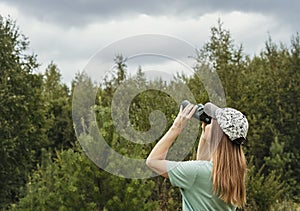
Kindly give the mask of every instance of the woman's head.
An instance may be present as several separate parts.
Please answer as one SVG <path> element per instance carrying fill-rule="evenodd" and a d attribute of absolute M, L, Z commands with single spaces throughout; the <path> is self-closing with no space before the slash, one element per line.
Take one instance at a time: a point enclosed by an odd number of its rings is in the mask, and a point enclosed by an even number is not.
<path fill-rule="evenodd" d="M 213 118 L 210 125 L 203 124 L 204 132 L 203 139 L 199 146 L 202 145 L 202 154 L 205 150 L 213 161 L 212 181 L 213 179 L 213 191 L 223 200 L 227 203 L 233 204 L 241 208 L 246 202 L 245 179 L 247 166 L 245 157 L 242 149 L 242 145 L 246 137 L 248 129 L 248 122 L 245 116 L 240 112 L 235 109 L 229 108 L 219 108 L 211 103 L 207 103 L 204 107 L 204 112 Z"/>
<path fill-rule="evenodd" d="M 211 117 L 217 121 L 220 127 L 224 133 L 228 136 L 229 140 L 236 143 L 237 144 L 243 144 L 242 140 L 245 140 L 247 135 L 248 129 L 248 123 L 247 119 L 244 114 L 243 114 L 239 111 L 233 108 L 220 108 L 215 105 L 211 103 L 206 103 L 204 107 L 204 112 Z"/>

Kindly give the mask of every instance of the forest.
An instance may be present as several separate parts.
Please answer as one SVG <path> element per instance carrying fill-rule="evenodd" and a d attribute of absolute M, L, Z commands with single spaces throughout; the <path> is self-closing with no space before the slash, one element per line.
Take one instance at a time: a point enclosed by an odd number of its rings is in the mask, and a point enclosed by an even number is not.
<path fill-rule="evenodd" d="M 115 92 L 121 84 L 130 82 L 138 86 L 153 86 L 168 90 L 176 90 L 182 82 L 191 90 L 196 102 L 204 103 L 209 101 L 209 96 L 199 77 L 206 66 L 212 71 L 217 72 L 225 92 L 227 106 L 239 109 L 247 116 L 250 125 L 246 145 L 244 149 L 248 163 L 247 182 L 247 206 L 240 210 L 300 210 L 299 160 L 300 154 L 300 123 L 298 119 L 300 115 L 300 37 L 296 31 L 288 43 L 275 43 L 270 35 L 266 40 L 264 49 L 256 55 L 248 55 L 244 52 L 243 45 L 236 44 L 228 29 L 225 29 L 221 21 L 211 28 L 209 39 L 201 49 L 195 49 L 195 58 L 194 75 L 186 75 L 180 72 L 168 83 L 160 79 L 147 82 L 142 66 L 136 70 L 136 75 L 130 76 L 127 71 L 126 58 L 121 55 L 111 58 L 116 64 L 110 76 L 97 85 L 84 71 L 77 73 L 70 86 L 62 82 L 61 71 L 54 61 L 50 61 L 46 70 L 39 71 L 38 55 L 29 52 L 30 40 L 22 33 L 15 21 L 10 18 L 0 16 L 0 159 L 0 210 L 164 210 L 181 210 L 181 196 L 178 188 L 172 187 L 168 180 L 159 176 L 143 179 L 130 179 L 111 174 L 97 166 L 86 154 L 85 147 L 92 143 L 95 130 L 101 131 L 108 145 L 120 154 L 130 157 L 145 159 L 156 142 L 144 144 L 137 144 L 129 141 L 116 130 L 111 114 L 111 103 Z M 151 127 L 148 116 L 152 111 L 159 110 L 166 116 L 167 131 L 178 112 L 178 105 L 171 96 L 158 90 L 149 89 L 136 96 L 131 103 L 129 111 L 130 122 L 137 131 L 148 131 Z M 88 108 L 96 114 L 96 125 L 88 124 L 88 120 L 91 116 L 72 116 L 72 107 L 81 105 L 73 105 L 74 89 L 80 84 L 97 91 L 95 105 L 84 105 L 83 109 Z M 110 165 L 110 160 L 115 159 L 113 154 L 97 151 L 97 156 L 112 169 L 116 163 Z M 184 160 L 195 159 L 196 142 Z M 81 118 L 83 125 L 74 125 L 74 118 Z M 87 93 L 79 91 L 79 95 L 84 98 Z M 82 142 L 88 145 L 82 146 Z"/>

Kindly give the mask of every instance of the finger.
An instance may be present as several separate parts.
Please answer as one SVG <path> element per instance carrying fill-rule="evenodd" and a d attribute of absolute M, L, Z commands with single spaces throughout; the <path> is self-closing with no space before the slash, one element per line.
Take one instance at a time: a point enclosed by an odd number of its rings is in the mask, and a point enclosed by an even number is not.
<path fill-rule="evenodd" d="M 188 115 L 192 110 L 194 107 L 194 105 L 193 104 L 189 104 L 186 110 L 187 112 Z"/>
<path fill-rule="evenodd" d="M 183 110 L 181 114 L 183 116 L 187 116 L 190 110 L 190 106 L 192 105 L 188 104 Z"/>
<path fill-rule="evenodd" d="M 180 108 L 179 113 L 182 113 L 183 109 L 183 105 L 180 105 Z"/>
<path fill-rule="evenodd" d="M 190 112 L 189 112 L 187 117 L 190 119 L 191 117 L 192 119 L 192 115 L 193 116 L 195 112 L 198 107 L 197 105 L 193 105 L 193 107 L 191 107 Z"/>
<path fill-rule="evenodd" d="M 181 114 L 181 118 L 184 119 L 190 119 L 193 114 L 193 112 L 191 116 L 190 113 L 194 106 L 193 104 L 190 104 L 186 106 L 186 107 Z"/>
<path fill-rule="evenodd" d="M 187 115 L 189 113 L 193 106 L 194 105 L 190 103 L 185 107 L 184 111 Z"/>
<path fill-rule="evenodd" d="M 182 114 L 183 110 L 184 110 L 182 105 L 180 105 L 178 114 L 176 115 Z"/>

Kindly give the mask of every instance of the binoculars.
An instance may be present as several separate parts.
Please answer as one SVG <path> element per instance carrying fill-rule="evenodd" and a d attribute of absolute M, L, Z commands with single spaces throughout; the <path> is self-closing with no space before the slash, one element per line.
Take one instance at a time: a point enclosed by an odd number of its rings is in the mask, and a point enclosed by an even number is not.
<path fill-rule="evenodd" d="M 197 104 L 198 107 L 193 115 L 193 117 L 199 120 L 200 121 L 202 121 L 206 123 L 206 124 L 210 124 L 211 122 L 211 117 L 207 115 L 204 111 L 204 105 L 202 104 Z M 188 100 L 184 100 L 181 104 L 183 107 L 184 109 L 190 102 Z"/>

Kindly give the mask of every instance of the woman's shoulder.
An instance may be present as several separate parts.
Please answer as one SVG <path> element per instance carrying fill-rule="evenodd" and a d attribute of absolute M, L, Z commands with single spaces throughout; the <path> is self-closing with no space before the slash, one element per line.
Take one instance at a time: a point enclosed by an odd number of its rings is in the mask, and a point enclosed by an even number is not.
<path fill-rule="evenodd" d="M 205 167 L 205 165 L 210 166 L 212 166 L 212 161 L 204 160 L 189 160 L 187 161 L 183 161 L 181 162 L 187 163 L 191 165 L 200 166 L 204 165 Z"/>
<path fill-rule="evenodd" d="M 204 160 L 188 160 L 184 161 L 168 161 L 173 163 L 176 164 L 181 164 L 196 165 L 212 165 L 212 161 Z"/>
<path fill-rule="evenodd" d="M 190 160 L 186 161 L 171 161 L 170 165 L 174 167 L 176 166 L 185 168 L 193 170 L 208 170 L 210 171 L 212 167 L 212 161 L 202 160 Z"/>
<path fill-rule="evenodd" d="M 213 164 L 212 161 L 202 160 L 193 160 L 189 161 L 185 161 L 188 162 L 193 167 L 195 172 L 197 172 L 196 174 L 199 182 L 200 182 L 207 181 L 203 179 L 207 179 L 211 177 L 212 168 Z"/>
<path fill-rule="evenodd" d="M 202 179 L 207 179 L 211 177 L 212 167 L 212 161 L 200 160 L 191 160 L 187 161 L 172 161 L 172 163 L 169 167 L 169 169 L 177 174 L 181 174 L 188 175 L 189 179 L 190 178 L 193 176 L 195 178 L 199 178 L 196 180 L 200 180 L 200 182 L 201 182 L 205 181 Z"/>
<path fill-rule="evenodd" d="M 212 165 L 213 165 L 212 161 L 202 160 L 191 160 L 187 161 L 184 161 L 189 163 L 194 166 L 196 167 L 194 168 L 206 168 L 211 169 Z"/>

